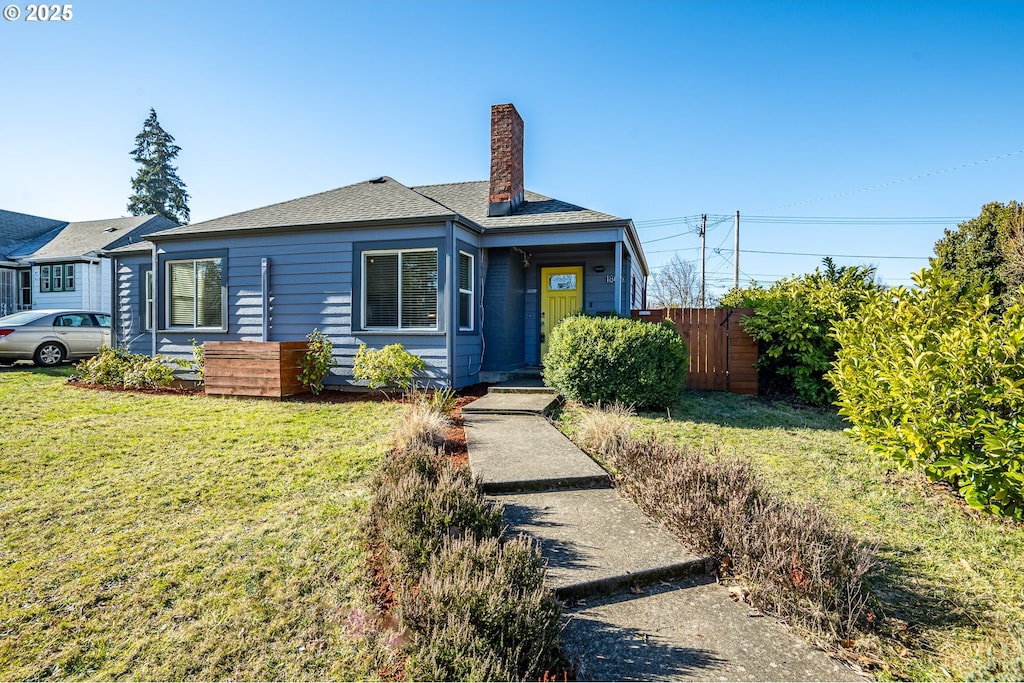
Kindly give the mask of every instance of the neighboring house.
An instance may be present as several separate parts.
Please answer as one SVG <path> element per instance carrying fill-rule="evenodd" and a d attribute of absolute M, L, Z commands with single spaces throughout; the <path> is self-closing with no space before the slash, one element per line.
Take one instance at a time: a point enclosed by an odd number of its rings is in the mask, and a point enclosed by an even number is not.
<path fill-rule="evenodd" d="M 0 210 L 0 315 L 31 309 L 86 309 L 110 312 L 112 272 L 110 259 L 102 256 L 100 251 L 140 241 L 149 233 L 174 227 L 176 223 L 161 216 L 144 216 L 83 222 L 68 222 Z"/>
<path fill-rule="evenodd" d="M 190 356 L 191 340 L 300 341 L 316 327 L 331 337 L 339 364 L 325 384 L 352 385 L 351 360 L 361 344 L 376 348 L 397 342 L 426 361 L 431 383 L 457 387 L 500 378 L 517 369 L 541 363 L 549 331 L 562 316 L 574 312 L 627 315 L 643 305 L 648 270 L 633 222 L 526 191 L 523 184 L 523 122 L 512 104 L 492 107 L 491 176 L 489 181 L 408 187 L 388 176 L 285 202 L 149 235 L 149 245 L 134 245 L 111 252 L 116 268 L 115 331 L 134 352 Z"/>

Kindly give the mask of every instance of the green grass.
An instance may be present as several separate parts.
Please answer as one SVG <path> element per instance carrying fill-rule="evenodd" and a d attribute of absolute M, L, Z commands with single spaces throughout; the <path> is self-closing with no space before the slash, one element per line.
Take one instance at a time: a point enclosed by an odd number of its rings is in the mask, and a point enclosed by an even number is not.
<path fill-rule="evenodd" d="M 387 433 L 401 408 L 393 404 L 374 402 L 322 404 L 208 398 L 201 395 L 141 395 L 81 389 L 64 384 L 68 369 L 53 371 L 18 369 L 0 373 L 0 679 L 359 679 L 375 677 L 383 654 L 372 639 L 349 638 L 344 625 L 351 609 L 364 607 L 365 548 L 359 534 L 368 476 L 390 445 Z"/>
<path fill-rule="evenodd" d="M 993 648 L 1001 659 L 1021 657 L 1024 643 L 1008 637 L 1014 624 L 1024 623 L 1024 525 L 985 516 L 968 509 L 953 496 L 918 473 L 896 472 L 894 465 L 873 454 L 844 433 L 845 424 L 834 412 L 793 406 L 726 394 L 687 392 L 666 414 L 642 414 L 636 418 L 641 430 L 657 432 L 681 444 L 718 446 L 724 451 L 748 455 L 769 478 L 776 492 L 797 500 L 814 500 L 862 539 L 878 547 L 880 566 L 870 583 L 886 614 L 878 633 L 857 644 L 859 649 L 885 662 L 875 674 L 881 679 L 962 680 L 982 664 Z M 569 408 L 561 418 L 563 429 L 571 434 L 581 409 Z"/>

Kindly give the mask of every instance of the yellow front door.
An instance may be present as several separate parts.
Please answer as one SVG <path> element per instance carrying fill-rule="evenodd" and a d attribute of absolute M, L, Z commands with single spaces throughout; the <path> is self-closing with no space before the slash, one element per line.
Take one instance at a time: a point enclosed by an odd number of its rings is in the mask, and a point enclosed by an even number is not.
<path fill-rule="evenodd" d="M 541 361 L 547 354 L 549 333 L 565 316 L 580 312 L 583 308 L 583 266 L 569 266 L 567 267 L 546 267 L 541 269 L 541 322 L 540 326 L 541 342 Z"/>

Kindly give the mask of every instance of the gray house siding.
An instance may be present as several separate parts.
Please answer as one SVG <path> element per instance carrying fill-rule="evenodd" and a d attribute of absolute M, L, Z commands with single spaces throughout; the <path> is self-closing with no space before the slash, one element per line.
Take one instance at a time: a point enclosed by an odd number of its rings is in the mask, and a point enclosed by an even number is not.
<path fill-rule="evenodd" d="M 488 371 L 507 371 L 522 367 L 525 362 L 523 349 L 524 337 L 523 326 L 517 322 L 524 319 L 525 283 L 521 257 L 507 248 L 487 249 L 483 306 L 484 310 L 483 331 L 483 370 Z"/>
<path fill-rule="evenodd" d="M 114 274 L 113 331 L 118 345 L 134 353 L 149 354 L 151 350 L 151 332 L 145 329 L 144 307 L 145 305 L 143 288 L 145 280 L 145 273 L 151 269 L 151 255 L 147 254 L 120 255 L 116 260 Z"/>
<path fill-rule="evenodd" d="M 451 327 L 454 332 L 452 348 L 452 369 L 454 373 L 454 386 L 459 387 L 471 385 L 480 381 L 479 375 L 483 368 L 483 324 L 487 322 L 481 293 L 486 291 L 482 274 L 486 271 L 485 252 L 478 247 L 476 234 L 460 229 L 456 229 L 455 269 L 454 276 L 451 280 L 453 288 L 451 303 L 453 319 Z M 458 315 L 460 298 L 459 267 L 459 253 L 468 253 L 472 258 L 473 269 L 472 276 L 473 308 L 471 329 L 462 331 Z"/>
<path fill-rule="evenodd" d="M 178 357 L 191 356 L 191 341 L 264 341 L 264 297 L 262 277 L 263 259 L 267 259 L 269 270 L 267 341 L 304 340 L 314 327 L 328 335 L 334 345 L 334 354 L 338 365 L 324 384 L 341 385 L 354 383 L 351 374 L 352 360 L 362 342 L 372 349 L 400 342 L 407 351 L 423 358 L 428 367 L 423 377 L 434 383 L 444 383 L 449 375 L 444 328 L 446 318 L 444 282 L 446 256 L 444 226 L 420 226 L 396 229 L 283 231 L 232 237 L 163 241 L 157 246 L 162 281 L 166 261 L 222 255 L 226 288 L 225 328 L 215 330 L 193 329 L 165 329 L 165 293 L 161 282 L 157 306 L 157 353 Z M 369 248 L 407 248 L 429 244 L 439 249 L 439 332 L 405 332 L 360 330 L 359 305 L 360 253 Z M 140 297 L 127 290 L 123 295 L 136 302 Z M 133 304 L 121 304 L 129 310 Z"/>

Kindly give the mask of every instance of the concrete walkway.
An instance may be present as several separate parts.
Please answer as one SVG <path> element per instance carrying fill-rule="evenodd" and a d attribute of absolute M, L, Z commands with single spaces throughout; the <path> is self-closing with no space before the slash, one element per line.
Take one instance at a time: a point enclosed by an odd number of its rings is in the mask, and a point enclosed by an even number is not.
<path fill-rule="evenodd" d="M 690 551 L 613 490 L 608 475 L 543 417 L 556 403 L 557 395 L 532 385 L 494 386 L 488 395 L 463 408 L 470 464 L 485 491 L 503 505 L 510 534 L 525 533 L 536 539 L 548 564 L 548 584 L 565 603 L 564 639 L 581 680 L 645 680 L 864 681 L 863 677 L 807 644 L 786 627 L 731 599 L 727 590 L 706 576 L 707 559 Z"/>

